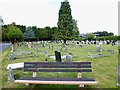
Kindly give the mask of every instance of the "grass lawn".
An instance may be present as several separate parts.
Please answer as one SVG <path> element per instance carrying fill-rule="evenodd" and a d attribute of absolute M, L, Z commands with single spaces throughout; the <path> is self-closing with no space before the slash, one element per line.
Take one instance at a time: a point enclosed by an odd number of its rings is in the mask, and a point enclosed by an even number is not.
<path fill-rule="evenodd" d="M 90 61 L 92 64 L 92 68 L 93 72 L 89 73 L 82 73 L 83 77 L 89 77 L 93 78 L 98 81 L 98 84 L 96 85 L 86 85 L 85 88 L 117 88 L 116 83 L 117 85 L 118 76 L 117 78 L 118 74 L 117 72 L 118 70 L 118 47 L 116 44 L 115 46 L 109 45 L 104 45 L 102 46 L 103 50 L 103 54 L 109 54 L 107 50 L 109 49 L 113 49 L 115 51 L 114 54 L 111 54 L 108 56 L 96 58 L 89 58 L 85 56 L 88 56 L 88 52 L 89 52 L 92 54 L 98 52 L 90 52 L 91 49 L 92 50 L 96 50 L 96 45 L 91 45 L 80 47 L 77 45 L 70 45 L 66 47 L 68 47 L 68 51 L 66 52 L 62 51 L 61 53 L 62 55 L 70 53 L 71 53 L 76 56 L 73 58 L 72 59 L 73 62 L 78 61 Z M 14 84 L 13 82 L 7 81 L 7 77 L 8 73 L 6 69 L 6 68 L 8 64 L 24 62 L 28 62 L 37 61 L 41 62 L 45 60 L 46 57 L 44 53 L 44 50 L 48 50 L 49 54 L 50 55 L 54 55 L 54 51 L 56 50 L 60 50 L 60 45 L 55 45 L 54 48 L 54 50 L 50 50 L 47 45 L 46 47 L 42 48 L 40 45 L 38 49 L 42 51 L 41 52 L 39 51 L 30 49 L 23 46 L 21 47 L 17 47 L 17 50 L 26 50 L 30 51 L 34 54 L 38 55 L 38 57 L 30 57 L 13 60 L 8 60 L 8 56 L 11 52 L 11 47 L 10 47 L 2 52 L 2 58 L 0 58 L 0 61 L 2 61 L 2 68 L 0 65 L 0 69 L 2 73 L 2 88 L 28 88 L 26 87 L 35 88 L 78 88 L 78 86 L 76 85 L 38 85 L 26 86 L 22 84 Z M 38 74 L 42 77 L 77 77 L 77 73 L 40 73 Z M 25 76 L 32 76 L 32 73 L 29 73 L 23 72 L 22 68 L 21 70 L 13 70 L 13 72 L 15 76 L 16 79 Z M 56 61 L 49 58 L 48 57 L 48 61 L 50 62 L 54 62 Z M 65 59 L 63 59 L 63 62 L 65 62 Z"/>

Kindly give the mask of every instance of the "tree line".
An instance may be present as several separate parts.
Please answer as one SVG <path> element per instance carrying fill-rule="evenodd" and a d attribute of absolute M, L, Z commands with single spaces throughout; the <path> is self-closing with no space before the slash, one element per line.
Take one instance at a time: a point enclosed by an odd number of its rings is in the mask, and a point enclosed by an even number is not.
<path fill-rule="evenodd" d="M 47 26 L 43 28 L 39 28 L 36 26 L 28 26 L 28 27 L 24 25 L 16 25 L 14 21 L 12 24 L 4 25 L 2 27 L 2 41 L 9 41 L 10 39 L 10 37 L 18 39 L 16 40 L 19 41 L 24 41 L 22 40 L 27 41 L 31 41 L 35 40 L 33 41 L 44 40 L 52 40 L 56 39 L 56 37 L 57 29 L 59 28 L 55 27 L 51 27 Z"/>

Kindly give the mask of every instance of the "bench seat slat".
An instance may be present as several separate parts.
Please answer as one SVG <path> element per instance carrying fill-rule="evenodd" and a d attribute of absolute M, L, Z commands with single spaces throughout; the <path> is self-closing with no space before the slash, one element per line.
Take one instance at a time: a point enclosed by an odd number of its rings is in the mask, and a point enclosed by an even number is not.
<path fill-rule="evenodd" d="M 91 85 L 98 84 L 96 83 L 98 82 L 93 79 L 88 78 L 90 79 L 86 78 L 82 79 L 84 78 L 22 78 L 18 80 L 13 81 L 15 82 L 13 83 L 18 83 L 29 84 L 27 83 L 32 84 L 63 84 L 72 85 L 70 84 L 77 85 L 81 85 L 79 84 L 83 85 L 81 84 L 86 85 Z"/>
<path fill-rule="evenodd" d="M 30 80 L 43 81 L 96 81 L 92 78 L 47 78 L 33 77 L 23 77 L 17 80 Z"/>

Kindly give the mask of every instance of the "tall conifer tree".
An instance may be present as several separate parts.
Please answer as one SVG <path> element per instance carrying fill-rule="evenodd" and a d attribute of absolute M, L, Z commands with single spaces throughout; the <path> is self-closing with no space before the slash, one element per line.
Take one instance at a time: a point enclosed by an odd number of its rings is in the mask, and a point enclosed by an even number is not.
<path fill-rule="evenodd" d="M 72 17 L 71 10 L 68 0 L 64 0 L 66 1 L 61 2 L 61 6 L 59 10 L 58 23 L 57 22 L 58 28 L 58 38 L 65 41 L 63 42 L 66 43 L 66 40 L 71 39 L 72 39 L 73 35 L 73 21 Z"/>

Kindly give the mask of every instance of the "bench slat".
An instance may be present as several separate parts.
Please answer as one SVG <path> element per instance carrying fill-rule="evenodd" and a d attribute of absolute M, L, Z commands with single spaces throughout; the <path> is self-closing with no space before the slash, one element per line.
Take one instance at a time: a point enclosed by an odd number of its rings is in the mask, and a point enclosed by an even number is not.
<path fill-rule="evenodd" d="M 96 81 L 92 78 L 47 78 L 33 77 L 23 77 L 17 80 L 30 80 L 43 81 Z"/>
<path fill-rule="evenodd" d="M 29 84 L 27 83 L 32 84 L 68 84 L 68 85 L 72 84 L 77 85 L 81 84 L 86 85 L 90 85 L 97 84 L 97 81 L 93 80 L 95 79 L 89 78 L 45 78 L 31 77 L 25 77 L 23 78 L 18 79 L 20 80 L 15 80 L 14 83 L 20 83 Z"/>
<path fill-rule="evenodd" d="M 82 70 L 74 69 L 38 69 L 40 70 L 32 69 L 24 69 L 24 71 L 28 72 L 32 71 L 30 72 L 92 72 L 92 70 L 90 69 L 80 69 Z"/>
<path fill-rule="evenodd" d="M 67 85 L 93 85 L 97 84 L 97 81 L 39 81 L 31 80 L 33 81 L 29 80 L 15 80 L 14 83 L 18 83 L 27 84 L 59 84 L 64 85 L 62 84 Z"/>

